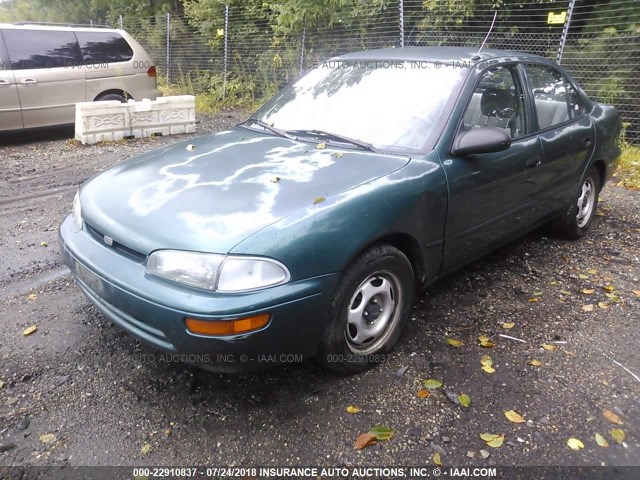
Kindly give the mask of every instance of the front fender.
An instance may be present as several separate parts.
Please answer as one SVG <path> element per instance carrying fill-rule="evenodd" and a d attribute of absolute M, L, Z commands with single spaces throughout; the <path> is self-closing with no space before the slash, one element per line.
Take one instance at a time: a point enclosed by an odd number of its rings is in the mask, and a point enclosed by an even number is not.
<path fill-rule="evenodd" d="M 260 231 L 235 246 L 231 252 L 235 254 L 262 255 L 277 259 L 289 268 L 293 280 L 342 271 L 367 246 L 387 236 L 400 233 L 412 236 L 420 247 L 427 281 L 436 276 L 440 269 L 443 237 L 447 203 L 447 189 L 445 175 L 434 151 L 422 158 L 414 158 L 404 167 L 390 174 L 340 194 L 319 201 Z"/>

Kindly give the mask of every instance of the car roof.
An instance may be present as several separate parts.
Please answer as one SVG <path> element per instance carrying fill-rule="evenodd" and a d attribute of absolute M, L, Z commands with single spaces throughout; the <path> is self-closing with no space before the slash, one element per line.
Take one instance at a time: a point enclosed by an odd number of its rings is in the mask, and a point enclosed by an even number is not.
<path fill-rule="evenodd" d="M 113 32 L 122 33 L 123 31 L 119 29 L 97 26 L 93 27 L 89 26 L 74 26 L 58 25 L 38 24 L 34 23 L 32 24 L 20 24 L 0 23 L 0 29 L 30 30 L 64 31 L 95 32 Z"/>
<path fill-rule="evenodd" d="M 435 61 L 446 62 L 469 61 L 477 55 L 481 58 L 473 60 L 475 61 L 496 58 L 509 58 L 517 60 L 531 60 L 549 62 L 547 58 L 528 53 L 508 50 L 488 49 L 482 49 L 479 55 L 477 47 L 424 46 L 418 47 L 407 47 L 389 48 L 359 51 L 333 57 L 332 60 L 388 60 L 411 61 Z"/>

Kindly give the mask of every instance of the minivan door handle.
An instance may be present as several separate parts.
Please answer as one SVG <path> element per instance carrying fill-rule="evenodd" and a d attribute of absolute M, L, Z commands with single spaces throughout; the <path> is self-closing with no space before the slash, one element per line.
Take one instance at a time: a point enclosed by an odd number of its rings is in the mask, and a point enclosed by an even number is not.
<path fill-rule="evenodd" d="M 10 85 L 9 81 L 2 79 L 0 79 L 0 88 L 5 87 L 9 87 Z"/>
<path fill-rule="evenodd" d="M 25 78 L 21 80 L 21 84 L 25 85 L 26 86 L 33 86 L 37 85 L 38 81 L 34 78 Z"/>

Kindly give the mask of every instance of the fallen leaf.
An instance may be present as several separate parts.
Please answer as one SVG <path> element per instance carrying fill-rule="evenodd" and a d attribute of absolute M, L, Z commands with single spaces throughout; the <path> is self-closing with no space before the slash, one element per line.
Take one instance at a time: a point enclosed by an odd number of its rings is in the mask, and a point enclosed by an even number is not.
<path fill-rule="evenodd" d="M 575 451 L 577 451 L 583 448 L 584 448 L 584 444 L 579 439 L 572 437 L 567 440 L 567 444 L 569 448 Z"/>
<path fill-rule="evenodd" d="M 375 436 L 377 440 L 388 440 L 393 436 L 394 432 L 393 430 L 384 426 L 378 425 L 371 428 L 369 432 Z"/>
<path fill-rule="evenodd" d="M 48 245 L 48 243 L 44 241 L 41 241 L 40 244 L 40 246 L 45 247 L 49 246 Z"/>
<path fill-rule="evenodd" d="M 549 344 L 545 344 L 547 343 L 543 344 L 542 343 L 542 348 L 547 351 L 553 351 L 557 349 L 558 348 L 557 345 Z"/>
<path fill-rule="evenodd" d="M 633 295 L 637 297 L 640 297 L 640 290 L 632 290 Z"/>
<path fill-rule="evenodd" d="M 560 290 L 559 293 L 566 295 L 571 295 L 571 292 L 566 290 Z"/>
<path fill-rule="evenodd" d="M 595 291 L 595 289 L 583 289 L 582 288 L 581 293 L 589 295 L 594 293 Z"/>
<path fill-rule="evenodd" d="M 316 149 L 320 149 L 321 150 L 326 148 L 326 143 L 319 143 L 318 145 L 317 143 Z"/>
<path fill-rule="evenodd" d="M 493 365 L 493 361 L 491 357 L 488 355 L 483 355 L 480 359 L 480 361 L 481 365 L 486 366 L 491 366 Z"/>
<path fill-rule="evenodd" d="M 369 432 L 359 435 L 356 440 L 354 445 L 354 449 L 360 450 L 376 442 L 376 436 Z"/>
<path fill-rule="evenodd" d="M 534 359 L 528 362 L 529 365 L 537 367 L 537 366 L 541 366 L 544 364 L 540 360 Z"/>
<path fill-rule="evenodd" d="M 31 294 L 29 294 L 27 298 L 28 298 L 28 299 L 33 301 L 37 299 L 37 294 L 33 293 Z"/>
<path fill-rule="evenodd" d="M 418 389 L 417 396 L 420 398 L 427 398 L 430 394 L 428 390 L 426 389 L 420 389 L 419 391 Z"/>
<path fill-rule="evenodd" d="M 538 297 L 538 296 L 542 296 L 543 295 L 543 291 L 537 290 L 533 292 L 533 296 Z"/>
<path fill-rule="evenodd" d="M 577 276 L 581 279 L 587 279 L 589 278 L 588 275 L 584 274 L 580 274 Z"/>
<path fill-rule="evenodd" d="M 460 404 L 464 407 L 469 407 L 471 404 L 471 399 L 469 395 L 465 394 L 459 394 L 458 396 L 458 400 Z"/>
<path fill-rule="evenodd" d="M 513 410 L 509 410 L 504 412 L 505 417 L 510 421 L 516 423 L 524 423 L 526 422 L 524 418 L 519 414 Z"/>
<path fill-rule="evenodd" d="M 354 405 L 350 405 L 346 407 L 346 412 L 350 414 L 355 414 L 360 412 L 361 410 L 360 408 Z"/>
<path fill-rule="evenodd" d="M 611 429 L 610 433 L 612 437 L 618 444 L 622 444 L 625 438 L 625 434 L 623 430 L 619 429 Z"/>
<path fill-rule="evenodd" d="M 492 368 L 494 367 L 488 365 L 484 365 L 483 367 L 482 365 L 482 370 L 487 373 L 491 374 L 495 372 L 495 368 Z"/>
<path fill-rule="evenodd" d="M 599 308 L 603 309 L 607 309 L 609 306 L 610 305 L 606 302 L 599 302 L 598 305 Z"/>
<path fill-rule="evenodd" d="M 37 331 L 37 327 L 36 325 L 32 325 L 32 326 L 26 328 L 23 332 L 23 336 L 27 336 L 32 334 Z"/>
<path fill-rule="evenodd" d="M 430 390 L 440 388 L 443 384 L 441 381 L 433 379 L 425 379 L 427 380 L 423 380 L 423 383 L 424 387 Z"/>
<path fill-rule="evenodd" d="M 621 301 L 620 297 L 613 293 L 605 293 L 605 296 L 610 300 L 615 303 L 620 303 Z"/>
<path fill-rule="evenodd" d="M 150 444 L 148 443 L 146 443 L 141 449 L 141 455 L 146 455 L 150 452 L 152 448 Z"/>
<path fill-rule="evenodd" d="M 592 275 L 593 275 L 597 274 L 597 270 L 595 269 L 588 269 L 587 272 L 588 273 Z"/>
<path fill-rule="evenodd" d="M 618 415 L 611 411 L 607 409 L 603 410 L 603 416 L 612 423 L 621 425 L 623 423 L 621 419 Z"/>
<path fill-rule="evenodd" d="M 505 436 L 503 435 L 498 435 L 493 439 L 485 443 L 489 446 L 493 448 L 498 448 L 502 446 L 504 442 Z"/>
<path fill-rule="evenodd" d="M 0 380 L 0 389 L 4 387 L 5 384 L 6 383 Z"/>
<path fill-rule="evenodd" d="M 336 152 L 338 151 L 334 152 L 333 151 L 332 156 L 335 158 L 341 158 L 343 156 L 343 152 Z"/>
<path fill-rule="evenodd" d="M 595 439 L 598 445 L 601 447 L 605 448 L 609 446 L 608 442 L 607 441 L 603 436 L 598 433 L 595 434 Z"/>
<path fill-rule="evenodd" d="M 602 288 L 607 292 L 612 292 L 616 289 L 615 288 L 614 286 L 609 284 L 610 285 L 606 285 Z"/>
<path fill-rule="evenodd" d="M 451 338 L 447 338 L 446 341 L 449 345 L 456 347 L 459 347 L 463 345 L 463 342 L 457 339 Z"/>
<path fill-rule="evenodd" d="M 321 197 L 317 197 L 313 200 L 313 204 L 315 205 L 323 202 L 327 199 L 325 197 L 319 196 Z"/>
<path fill-rule="evenodd" d="M 586 304 L 588 305 L 583 305 L 581 308 L 582 311 L 588 312 L 592 312 L 594 309 L 594 305 L 592 304 Z"/>
<path fill-rule="evenodd" d="M 56 436 L 53 434 L 44 434 L 39 437 L 39 441 L 43 443 L 51 443 L 55 441 L 56 441 Z"/>
<path fill-rule="evenodd" d="M 479 344 L 483 347 L 487 348 L 491 348 L 495 347 L 495 343 L 492 342 L 489 337 L 485 335 L 478 336 Z"/>
<path fill-rule="evenodd" d="M 507 322 L 502 324 L 502 327 L 506 329 L 512 329 L 515 325 L 515 323 L 513 322 Z"/>
<path fill-rule="evenodd" d="M 540 300 L 539 299 L 538 297 L 533 297 L 528 299 L 528 302 L 532 303 L 536 303 Z"/>
<path fill-rule="evenodd" d="M 480 437 L 483 441 L 488 442 L 497 438 L 501 435 L 500 434 L 496 434 L 482 433 L 484 434 L 480 434 Z"/>
<path fill-rule="evenodd" d="M 439 465 L 437 466 L 442 466 L 442 462 L 440 453 L 439 452 L 435 452 L 432 457 L 434 464 Z"/>

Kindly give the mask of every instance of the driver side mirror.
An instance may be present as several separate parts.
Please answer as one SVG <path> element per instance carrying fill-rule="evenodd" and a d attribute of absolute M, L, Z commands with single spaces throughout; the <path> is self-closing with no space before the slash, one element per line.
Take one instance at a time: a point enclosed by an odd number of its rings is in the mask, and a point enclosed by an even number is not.
<path fill-rule="evenodd" d="M 509 148 L 511 144 L 511 137 L 504 129 L 492 127 L 480 127 L 458 133 L 453 143 L 452 154 L 456 156 L 463 156 L 473 154 L 491 153 L 496 152 L 503 151 Z"/>

